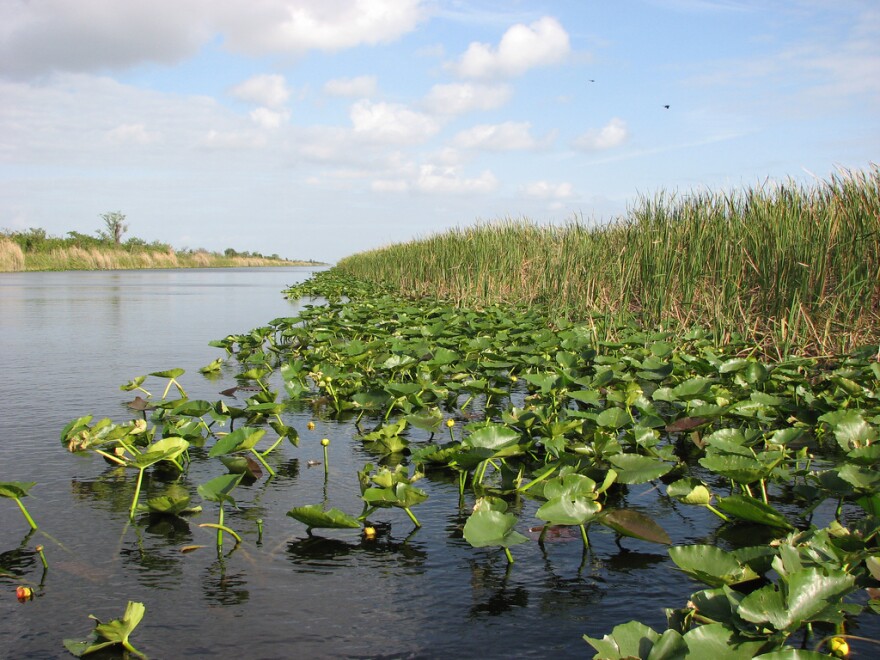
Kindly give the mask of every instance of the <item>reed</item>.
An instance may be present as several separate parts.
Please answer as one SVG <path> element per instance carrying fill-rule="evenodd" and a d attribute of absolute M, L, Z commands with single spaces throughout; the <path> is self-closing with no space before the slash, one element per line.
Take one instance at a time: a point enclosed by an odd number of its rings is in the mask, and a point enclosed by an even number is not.
<path fill-rule="evenodd" d="M 20 247 L 12 241 L 4 238 L 0 238 L 0 271 L 19 271 L 24 270 L 24 254 Z"/>
<path fill-rule="evenodd" d="M 499 301 L 546 305 L 552 313 L 574 319 L 603 318 L 608 326 L 631 322 L 674 329 L 707 326 L 721 342 L 735 335 L 744 336 L 779 356 L 793 352 L 817 354 L 843 352 L 857 345 L 880 342 L 880 171 L 876 165 L 865 171 L 841 171 L 810 186 L 791 182 L 723 192 L 703 191 L 685 195 L 662 192 L 641 199 L 622 217 L 595 227 L 576 220 L 564 226 L 539 226 L 524 220 L 506 220 L 464 228 L 355 255 L 340 261 L 335 268 L 354 277 L 393 285 L 409 296 L 434 295 L 464 304 L 481 305 Z"/>

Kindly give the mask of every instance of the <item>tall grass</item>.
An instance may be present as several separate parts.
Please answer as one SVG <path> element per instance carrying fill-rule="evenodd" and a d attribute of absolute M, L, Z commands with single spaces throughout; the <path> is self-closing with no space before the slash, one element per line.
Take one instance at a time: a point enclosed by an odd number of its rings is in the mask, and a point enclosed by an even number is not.
<path fill-rule="evenodd" d="M 510 220 L 467 228 L 347 257 L 336 265 L 339 270 L 359 278 L 391 284 L 410 295 L 430 294 L 472 305 L 501 301 L 546 305 L 552 313 L 578 319 L 602 317 L 610 324 L 637 321 L 645 325 L 679 329 L 696 325 L 708 326 L 722 342 L 736 332 L 781 355 L 791 352 L 830 353 L 848 350 L 858 344 L 880 342 L 880 170 L 875 166 L 864 172 L 843 171 L 810 186 L 790 182 L 726 192 L 701 192 L 685 195 L 662 193 L 638 201 L 625 217 L 594 228 L 575 221 L 558 228 Z"/>
<path fill-rule="evenodd" d="M 17 271 L 24 270 L 24 254 L 20 247 L 14 242 L 4 238 L 0 238 L 0 271 Z"/>
<path fill-rule="evenodd" d="M 132 251 L 102 247 L 61 247 L 42 252 L 23 252 L 19 246 L 11 241 L 5 240 L 0 243 L 0 271 L 91 270 L 232 267 L 286 266 L 301 263 L 263 257 L 228 256 L 204 251 L 176 252 L 170 248 L 165 251 Z"/>

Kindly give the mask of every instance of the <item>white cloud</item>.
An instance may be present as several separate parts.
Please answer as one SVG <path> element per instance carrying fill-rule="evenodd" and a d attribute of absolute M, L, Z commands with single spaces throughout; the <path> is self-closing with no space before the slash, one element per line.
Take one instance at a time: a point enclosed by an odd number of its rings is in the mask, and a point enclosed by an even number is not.
<path fill-rule="evenodd" d="M 162 137 L 160 133 L 155 131 L 149 131 L 143 123 L 136 123 L 132 124 L 122 124 L 109 131 L 107 134 L 108 141 L 119 144 L 134 144 L 145 145 L 159 141 Z"/>
<path fill-rule="evenodd" d="M 609 149 L 620 145 L 628 138 L 628 130 L 625 122 L 622 119 L 614 117 L 604 127 L 598 130 L 591 130 L 583 134 L 574 140 L 573 146 L 578 149 L 590 151 Z"/>
<path fill-rule="evenodd" d="M 559 22 L 551 17 L 544 17 L 529 25 L 517 24 L 507 30 L 496 48 L 484 43 L 472 42 L 460 59 L 452 68 L 462 77 L 471 78 L 484 78 L 507 77 L 520 75 L 533 68 L 560 63 L 570 54 L 569 36 Z"/>
<path fill-rule="evenodd" d="M 452 84 L 439 84 L 433 86 L 423 101 L 423 105 L 432 112 L 441 115 L 458 115 L 477 110 L 483 111 L 497 108 L 502 106 L 508 102 L 512 94 L 511 86 L 505 84 L 493 85 L 486 85 L 467 83 L 454 83 Z"/>
<path fill-rule="evenodd" d="M 571 196 L 573 191 L 573 185 L 568 182 L 554 183 L 546 181 L 536 181 L 526 185 L 524 191 L 527 196 L 542 199 L 563 199 Z"/>
<path fill-rule="evenodd" d="M 266 129 L 276 129 L 289 119 L 289 113 L 285 111 L 276 111 L 265 107 L 261 107 L 250 112 L 249 115 L 253 122 L 259 126 Z"/>
<path fill-rule="evenodd" d="M 198 52 L 199 48 L 220 34 L 224 48 L 253 55 L 280 53 L 300 54 L 313 49 L 334 51 L 357 46 L 391 42 L 414 29 L 423 17 L 422 0 L 189 0 L 116 1 L 100 0 L 42 0 L 35 2 L 0 0 L 0 72 L 25 76 L 60 71 L 80 72 L 124 69 L 146 62 L 172 64 Z"/>
<path fill-rule="evenodd" d="M 425 141 L 439 131 L 441 125 L 431 116 L 411 110 L 401 104 L 377 103 L 366 100 L 361 100 L 352 105 L 350 115 L 355 135 L 370 141 L 397 144 L 412 144 Z"/>
<path fill-rule="evenodd" d="M 218 131 L 212 129 L 206 133 L 200 141 L 199 146 L 207 149 L 226 150 L 241 150 L 258 149 L 266 146 L 267 142 L 265 135 L 251 131 Z"/>
<path fill-rule="evenodd" d="M 405 180 L 397 179 L 380 179 L 372 182 L 370 188 L 376 192 L 405 192 L 409 189 L 409 185 Z"/>
<path fill-rule="evenodd" d="M 238 99 L 275 109 L 283 107 L 290 97 L 290 91 L 286 83 L 284 76 L 276 74 L 263 74 L 251 78 L 230 89 L 230 93 Z"/>
<path fill-rule="evenodd" d="M 341 78 L 330 80 L 323 86 L 324 92 L 332 96 L 351 97 L 365 98 L 375 95 L 377 88 L 377 80 L 375 76 L 364 75 L 352 78 Z"/>
<path fill-rule="evenodd" d="M 539 148 L 549 143 L 553 138 L 552 133 L 541 140 L 535 139 L 531 134 L 531 122 L 514 122 L 510 121 L 499 124 L 488 124 L 475 126 L 460 132 L 454 137 L 453 144 L 457 147 L 465 149 L 479 149 L 495 151 L 507 151 Z"/>
<path fill-rule="evenodd" d="M 311 0 L 252 0 L 248 2 L 224 2 L 217 21 L 227 37 L 226 43 L 230 48 L 252 54 L 280 52 L 300 53 L 312 49 L 334 51 L 366 44 L 371 45 L 390 42 L 413 30 L 422 18 L 421 0 L 325 0 L 318 2 Z"/>
<path fill-rule="evenodd" d="M 486 170 L 477 178 L 463 178 L 458 167 L 440 167 L 430 164 L 421 165 L 415 185 L 418 190 L 428 193 L 447 193 L 451 194 L 472 193 L 485 193 L 492 192 L 497 189 L 498 181 L 491 171 Z"/>
<path fill-rule="evenodd" d="M 3 24 L 0 28 L 0 72 L 22 75 L 40 74 L 55 71 L 91 71 L 105 68 L 122 69 L 146 61 L 168 64 L 175 63 L 196 52 L 201 44 L 210 38 L 210 29 L 204 18 L 209 3 L 205 1 L 154 0 L 150 2 L 108 2 L 104 0 L 42 0 L 38 2 L 22 2 L 18 0 L 0 0 L 0 13 L 3 17 Z"/>

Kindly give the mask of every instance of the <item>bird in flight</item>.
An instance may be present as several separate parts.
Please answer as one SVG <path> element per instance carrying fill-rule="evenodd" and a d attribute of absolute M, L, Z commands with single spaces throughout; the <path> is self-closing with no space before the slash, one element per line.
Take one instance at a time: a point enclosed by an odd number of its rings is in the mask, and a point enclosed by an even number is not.
<path fill-rule="evenodd" d="M 671 105 L 667 104 L 663 106 L 665 109 L 669 109 Z"/>

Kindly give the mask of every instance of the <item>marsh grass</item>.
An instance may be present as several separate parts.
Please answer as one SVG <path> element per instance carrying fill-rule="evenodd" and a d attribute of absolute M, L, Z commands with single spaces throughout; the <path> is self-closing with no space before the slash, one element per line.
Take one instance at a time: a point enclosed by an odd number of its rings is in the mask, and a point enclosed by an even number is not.
<path fill-rule="evenodd" d="M 11 240 L 0 238 L 0 271 L 19 271 L 24 270 L 24 255 L 20 247 Z"/>
<path fill-rule="evenodd" d="M 58 248 L 45 252 L 24 252 L 12 241 L 5 240 L 0 243 L 0 271 L 92 270 L 231 267 L 285 266 L 300 263 L 279 259 L 237 256 L 230 257 L 205 251 L 177 252 L 171 249 L 164 251 L 130 251 L 122 249 L 101 248 L 95 247 L 87 248 L 75 246 Z"/>
<path fill-rule="evenodd" d="M 354 277 L 393 285 L 408 295 L 432 294 L 464 304 L 479 305 L 499 301 L 546 305 L 552 313 L 580 320 L 597 319 L 607 331 L 625 322 L 679 329 L 700 325 L 711 329 L 720 342 L 739 334 L 773 353 L 834 353 L 880 340 L 880 170 L 874 166 L 866 172 L 840 171 L 828 180 L 806 186 L 792 182 L 727 192 L 700 192 L 684 195 L 663 192 L 641 200 L 622 218 L 591 228 L 576 220 L 564 226 L 539 226 L 520 219 L 483 224 L 348 257 L 337 264 L 339 270 Z"/>

